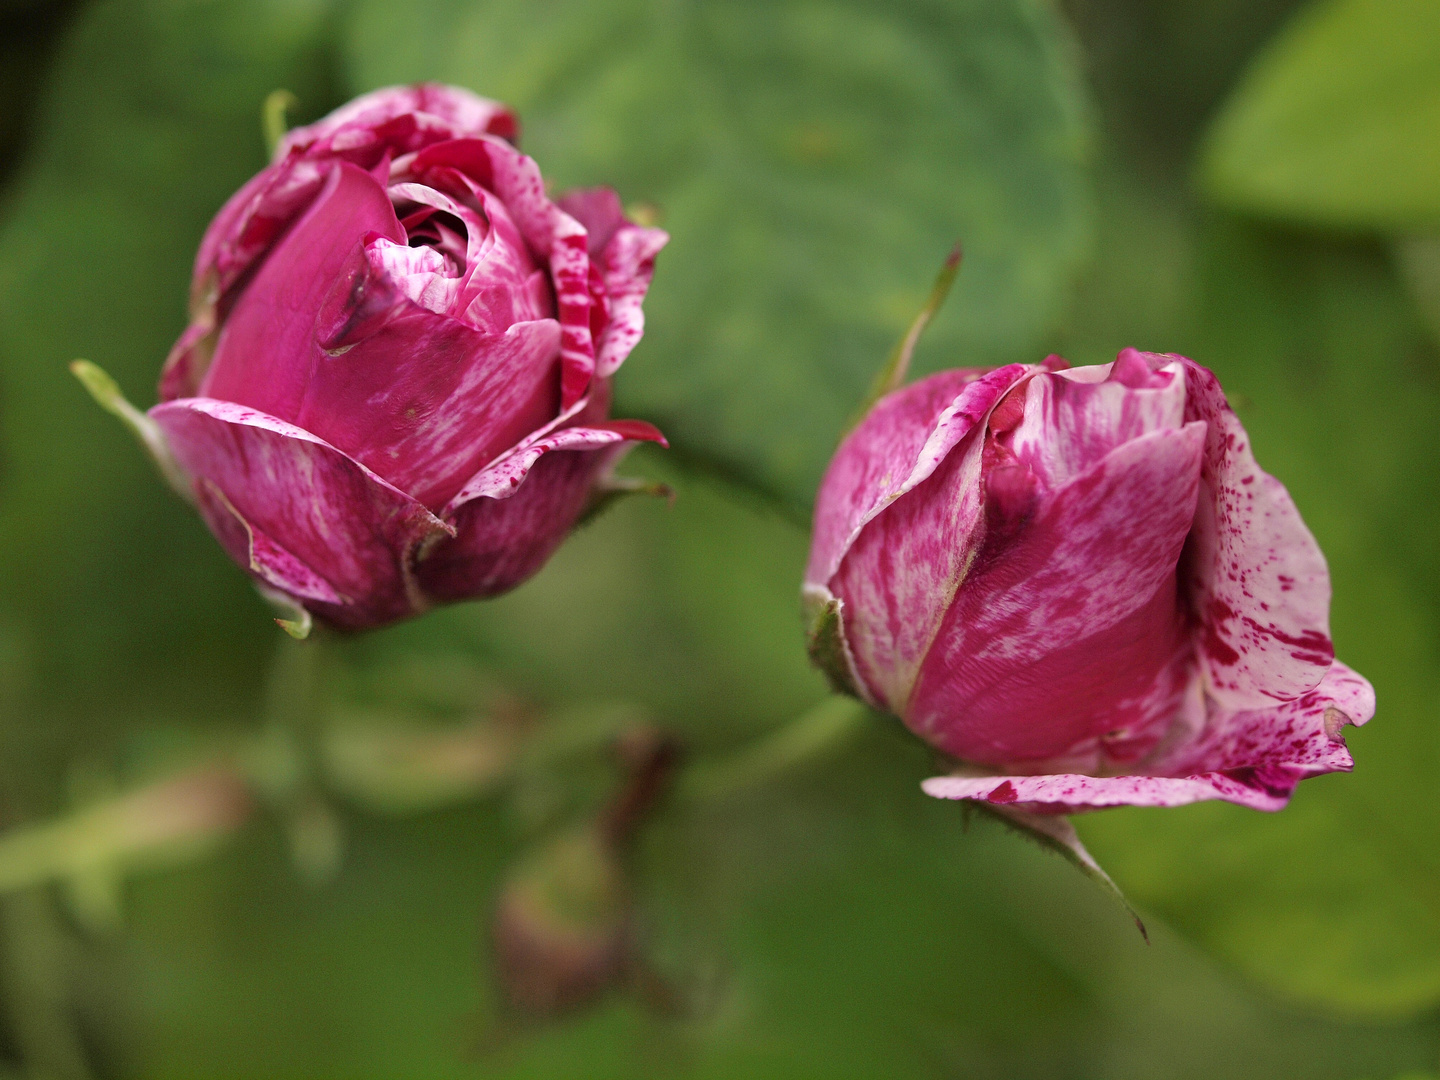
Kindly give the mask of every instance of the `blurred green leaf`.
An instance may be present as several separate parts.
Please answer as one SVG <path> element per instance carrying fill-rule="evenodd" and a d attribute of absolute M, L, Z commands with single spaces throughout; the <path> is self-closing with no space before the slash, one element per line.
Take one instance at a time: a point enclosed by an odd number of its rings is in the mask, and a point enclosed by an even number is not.
<path fill-rule="evenodd" d="M 395 655 L 460 654 L 502 672 L 513 689 L 548 707 L 583 701 L 631 701 L 683 736 L 696 751 L 724 750 L 790 720 L 826 695 L 825 681 L 808 663 L 800 620 L 799 583 L 808 547 L 805 533 L 725 484 L 704 480 L 682 469 L 663 451 L 638 451 L 626 469 L 670 484 L 678 493 L 673 507 L 660 500 L 632 500 L 618 505 L 572 537 L 540 575 L 512 593 L 483 604 L 460 605 L 433 612 L 419 620 L 342 642 L 341 648 L 354 664 L 382 664 Z"/>
<path fill-rule="evenodd" d="M 1435 0 L 1315 0 L 1268 46 L 1242 81 L 1213 125 L 1202 165 L 1202 180 L 1210 193 L 1228 205 L 1252 213 L 1337 226 L 1398 230 L 1440 223 L 1440 3 Z"/>
<path fill-rule="evenodd" d="M 1034 0 L 860 0 L 671 4 L 655 0 L 556 0 L 532 5 L 482 0 L 359 0 L 347 37 L 348 72 L 356 89 L 427 78 L 456 82 L 517 106 L 524 122 L 523 145 L 558 187 L 605 184 L 659 207 L 673 243 L 661 256 L 647 310 L 647 336 L 617 382 L 618 409 L 658 422 L 680 451 L 758 487 L 803 513 L 846 420 L 925 296 L 932 276 L 957 238 L 964 241 L 967 260 L 953 299 L 922 347 L 919 367 L 991 364 L 1032 358 L 1086 246 L 1088 203 L 1082 171 L 1088 129 L 1068 41 L 1053 11 Z"/>
<path fill-rule="evenodd" d="M 257 832 L 225 858 L 133 884 L 128 955 L 140 1025 L 131 1029 L 130 1075 L 301 1078 L 421 1077 L 770 1078 L 809 1076 L 902 1080 L 934 1077 L 1141 1080 L 1392 1076 L 1435 1059 L 1434 1026 L 1356 1028 L 1300 1015 L 1238 988 L 1160 926 L 1149 948 L 1103 895 L 1069 866 L 985 822 L 962 832 L 954 807 L 919 794 L 927 753 L 903 732 L 878 727 L 802 785 L 758 791 L 705 812 L 671 811 L 649 835 L 640 853 L 640 915 L 647 952 L 687 1003 L 681 1016 L 659 1019 L 622 993 L 568 1022 L 520 1034 L 500 1051 L 481 1057 L 496 1003 L 482 921 L 514 853 L 502 815 L 486 809 L 457 810 L 408 822 L 355 822 L 347 866 L 326 890 L 309 893 L 287 877 L 280 838 Z"/>
<path fill-rule="evenodd" d="M 1392 251 L 1397 271 L 1435 343 L 1440 344 L 1440 237 L 1432 234 L 1403 237 L 1393 244 Z"/>

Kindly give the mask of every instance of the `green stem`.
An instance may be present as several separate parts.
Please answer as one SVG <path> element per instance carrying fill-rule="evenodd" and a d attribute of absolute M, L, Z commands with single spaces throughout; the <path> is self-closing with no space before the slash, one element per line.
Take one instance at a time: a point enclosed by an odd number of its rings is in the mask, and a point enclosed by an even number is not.
<path fill-rule="evenodd" d="M 796 718 L 725 760 L 687 770 L 679 784 L 677 795 L 683 802 L 702 802 L 726 797 L 734 793 L 772 780 L 793 769 L 833 751 L 859 731 L 869 711 L 864 704 L 846 696 L 835 695 L 825 699 Z"/>

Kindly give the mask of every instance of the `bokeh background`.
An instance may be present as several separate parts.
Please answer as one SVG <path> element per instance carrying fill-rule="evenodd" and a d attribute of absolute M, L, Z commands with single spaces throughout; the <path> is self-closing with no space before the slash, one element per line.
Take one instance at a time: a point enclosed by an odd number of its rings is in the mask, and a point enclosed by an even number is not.
<path fill-rule="evenodd" d="M 3 0 L 0 6 L 0 754 L 0 1019 L 0 1074 L 21 1077 L 777 1077 L 1421 1080 L 1440 1068 L 1440 10 L 1437 0 L 353 0 Z M 1308 780 L 1278 816 L 1221 805 L 1107 812 L 1078 821 L 1083 838 L 1148 920 L 1151 945 L 1093 883 L 1023 839 L 919 793 L 931 756 L 892 722 L 873 717 L 852 739 L 768 782 L 666 804 L 646 825 L 629 868 L 645 964 L 675 989 L 669 1006 L 622 986 L 571 1015 L 516 1023 L 501 1010 L 487 921 L 511 869 L 587 808 L 594 763 L 521 763 L 496 749 L 513 714 L 578 745 L 622 716 L 658 724 L 682 740 L 690 769 L 721 761 L 825 697 L 804 656 L 797 602 L 810 496 L 843 422 L 956 237 L 967 247 L 960 283 L 917 354 L 919 369 L 1040 359 L 1105 362 L 1122 346 L 1186 353 L 1220 373 L 1266 467 L 1286 482 L 1332 563 L 1337 651 L 1377 685 L 1379 715 L 1351 737 L 1356 773 Z M 624 502 L 577 535 L 539 577 L 510 596 L 335 645 L 285 767 L 303 778 L 250 816 L 158 850 L 113 798 L 281 730 L 298 697 L 283 638 L 242 576 L 65 369 L 75 356 L 100 362 L 142 406 L 183 319 L 190 260 L 209 215 L 265 160 L 260 104 L 283 87 L 306 122 L 367 88 L 418 79 L 450 80 L 519 108 L 525 148 L 558 186 L 605 183 L 658 214 L 675 239 L 659 261 L 645 339 L 620 375 L 620 412 L 657 421 L 675 449 L 634 454 L 626 471 L 666 481 L 678 499 Z M 429 754 L 416 776 L 385 772 L 387 737 Z"/>

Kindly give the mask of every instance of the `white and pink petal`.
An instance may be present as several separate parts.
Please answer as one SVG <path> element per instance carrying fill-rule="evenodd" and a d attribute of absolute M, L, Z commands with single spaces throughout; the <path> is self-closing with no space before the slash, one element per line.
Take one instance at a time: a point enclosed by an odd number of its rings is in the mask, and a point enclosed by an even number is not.
<path fill-rule="evenodd" d="M 989 520 L 984 543 L 927 649 L 902 717 L 915 732 L 957 759 L 994 764 L 1043 760 L 1096 751 L 1102 743 L 1123 744 L 1132 756 L 1159 739 L 1183 697 L 1192 666 L 1188 630 L 1176 593 L 1176 565 L 1190 527 L 1198 488 L 1205 425 L 1195 423 L 1180 429 L 1160 429 L 1122 444 L 1057 490 L 1035 492 L 1032 506 L 1018 509 L 1013 531 L 1004 521 Z"/>
<path fill-rule="evenodd" d="M 1218 380 L 1206 369 L 1185 359 L 1187 382 L 1186 420 L 1202 420 L 1208 425 L 1200 499 L 1187 562 L 1187 593 L 1200 627 L 1200 646 L 1210 694 L 1230 709 L 1256 708 L 1295 698 L 1318 685 L 1335 659 L 1328 624 L 1330 582 L 1324 556 L 1283 485 L 1257 466 L 1246 431 L 1229 407 Z"/>
<path fill-rule="evenodd" d="M 997 402 L 1025 375 L 1040 369 L 1019 364 L 993 370 L 967 369 L 944 371 L 920 380 L 882 398 L 839 445 L 817 493 L 811 552 L 804 580 L 810 584 L 827 586 L 861 529 L 884 508 L 930 476 L 953 448 L 986 419 Z"/>
<path fill-rule="evenodd" d="M 1213 714 L 1203 733 L 1168 752 L 1165 760 L 1149 763 L 1159 774 L 1096 776 L 1071 773 L 1028 775 L 978 775 L 974 772 L 928 779 L 922 786 L 926 793 L 938 798 L 974 800 L 1001 806 L 1015 805 L 1039 813 L 1066 813 L 1120 806 L 1173 806 L 1218 799 L 1269 812 L 1284 808 L 1301 780 L 1326 773 L 1350 771 L 1354 763 L 1341 734 L 1345 724 L 1362 725 L 1374 715 L 1374 691 L 1365 679 L 1337 662 L 1318 687 L 1297 699 L 1270 708 L 1231 713 L 1211 703 Z"/>
<path fill-rule="evenodd" d="M 266 585 L 290 595 L 303 606 L 339 626 L 371 626 L 413 615 L 428 605 L 413 576 L 418 553 L 454 531 L 413 499 L 314 435 L 282 420 L 233 403 L 192 397 L 158 405 L 149 412 L 179 463 L 194 480 L 202 512 L 231 556 Z"/>

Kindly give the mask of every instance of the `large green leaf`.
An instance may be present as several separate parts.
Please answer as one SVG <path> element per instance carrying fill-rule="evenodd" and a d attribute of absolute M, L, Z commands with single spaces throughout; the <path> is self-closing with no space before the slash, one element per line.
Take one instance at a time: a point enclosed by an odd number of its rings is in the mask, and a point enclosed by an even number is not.
<path fill-rule="evenodd" d="M 653 0 L 559 0 L 534 5 L 481 0 L 360 0 L 348 37 L 348 70 L 355 89 L 431 77 L 451 81 L 514 104 L 523 116 L 525 146 L 557 186 L 607 184 L 659 207 L 673 244 L 661 257 L 647 312 L 647 336 L 618 382 L 619 408 L 659 422 L 679 449 L 801 508 L 807 506 L 838 434 L 957 237 L 968 255 L 955 295 L 921 353 L 930 366 L 979 365 L 1033 358 L 1086 244 L 1087 203 L 1081 168 L 1086 130 L 1066 39 L 1049 7 L 1032 0 L 851 0 L 674 4 Z"/>
<path fill-rule="evenodd" d="M 1315 0 L 1259 57 L 1214 124 L 1203 163 L 1202 177 L 1210 193 L 1228 204 L 1247 211 L 1330 225 L 1401 230 L 1440 225 L 1440 3 L 1435 0 Z"/>

